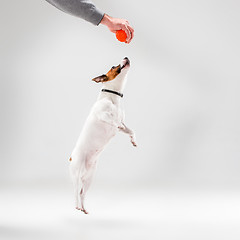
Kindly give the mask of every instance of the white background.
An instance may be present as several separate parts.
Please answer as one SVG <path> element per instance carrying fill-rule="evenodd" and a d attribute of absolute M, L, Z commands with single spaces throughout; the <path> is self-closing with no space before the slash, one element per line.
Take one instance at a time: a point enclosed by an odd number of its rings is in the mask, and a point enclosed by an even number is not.
<path fill-rule="evenodd" d="M 0 171 L 1 203 L 0 232 L 6 239 L 39 239 L 51 237 L 66 238 L 95 239 L 100 236 L 111 239 L 146 239 L 150 234 L 153 239 L 239 239 L 240 205 L 240 149 L 240 121 L 239 70 L 240 56 L 239 10 L 240 4 L 236 1 L 186 1 L 107 1 L 93 1 L 101 9 L 112 16 L 128 19 L 135 29 L 135 37 L 130 45 L 122 44 L 103 26 L 94 26 L 87 22 L 59 11 L 44 1 L 23 1 L 6 1 L 1 4 L 0 17 L 1 30 L 0 47 L 0 103 L 1 107 L 0 130 Z M 72 188 L 68 174 L 68 159 L 91 107 L 98 95 L 100 85 L 92 82 L 92 78 L 104 73 L 113 65 L 118 64 L 125 55 L 132 61 L 123 100 L 126 116 L 126 124 L 136 132 L 138 148 L 133 148 L 127 136 L 120 134 L 114 138 L 100 157 L 94 183 L 87 197 L 87 205 L 90 215 L 86 216 L 73 210 Z"/>

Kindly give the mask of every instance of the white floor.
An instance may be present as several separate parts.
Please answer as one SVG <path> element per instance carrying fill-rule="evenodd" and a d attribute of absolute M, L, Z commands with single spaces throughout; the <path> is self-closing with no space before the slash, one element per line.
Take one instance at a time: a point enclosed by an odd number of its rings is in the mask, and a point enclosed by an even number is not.
<path fill-rule="evenodd" d="M 4 187 L 0 188 L 0 239 L 6 240 L 51 239 L 73 239 L 94 240 L 98 239 L 111 240 L 140 239 L 189 240 L 204 240 L 208 239 L 215 240 L 240 240 L 240 192 L 229 190 L 213 191 L 165 189 L 158 187 L 150 189 L 149 188 L 129 187 L 127 190 L 119 187 L 114 189 L 99 187 L 93 187 L 89 192 L 87 199 L 87 209 L 90 214 L 86 215 L 74 209 L 71 187 L 54 186 L 21 187 L 17 186 L 11 187 Z"/>

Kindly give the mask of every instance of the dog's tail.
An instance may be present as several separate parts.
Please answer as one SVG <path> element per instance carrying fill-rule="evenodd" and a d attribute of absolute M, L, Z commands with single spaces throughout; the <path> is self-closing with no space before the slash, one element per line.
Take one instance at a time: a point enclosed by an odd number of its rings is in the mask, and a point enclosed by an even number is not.
<path fill-rule="evenodd" d="M 72 157 L 70 157 L 69 159 L 70 163 L 72 161 Z"/>

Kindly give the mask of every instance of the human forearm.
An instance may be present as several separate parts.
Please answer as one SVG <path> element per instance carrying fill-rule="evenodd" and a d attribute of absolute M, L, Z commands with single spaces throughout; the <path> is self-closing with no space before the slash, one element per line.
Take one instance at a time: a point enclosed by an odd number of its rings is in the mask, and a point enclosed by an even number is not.
<path fill-rule="evenodd" d="M 88 0 L 45 0 L 57 8 L 65 12 L 70 14 L 81 18 L 86 20 L 86 21 L 90 22 L 95 25 L 98 25 L 101 21 L 104 15 L 104 13 L 98 9 L 96 7 L 93 3 Z"/>

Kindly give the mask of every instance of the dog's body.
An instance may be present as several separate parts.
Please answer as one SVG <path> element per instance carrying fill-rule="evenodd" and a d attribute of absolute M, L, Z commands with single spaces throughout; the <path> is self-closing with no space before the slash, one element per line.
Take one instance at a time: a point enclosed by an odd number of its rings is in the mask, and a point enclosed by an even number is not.
<path fill-rule="evenodd" d="M 85 213 L 87 213 L 84 206 L 84 201 L 85 195 L 91 183 L 96 167 L 96 163 L 98 156 L 113 136 L 120 130 L 130 135 L 132 144 L 136 146 L 134 134 L 129 128 L 127 128 L 123 122 L 123 112 L 120 108 L 121 93 L 124 87 L 126 80 L 126 75 L 129 69 L 130 65 L 128 58 L 124 58 L 121 64 L 115 67 L 112 67 L 110 71 L 106 74 L 93 79 L 96 82 L 103 82 L 103 88 L 87 119 L 80 136 L 70 158 L 70 171 L 74 186 L 76 209 L 81 210 Z"/>

